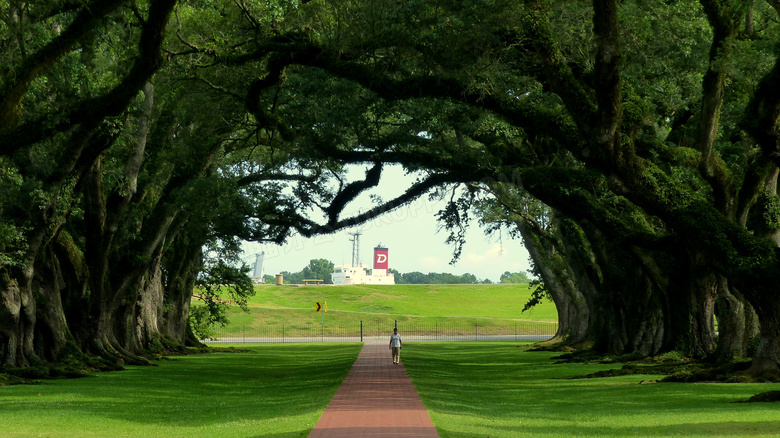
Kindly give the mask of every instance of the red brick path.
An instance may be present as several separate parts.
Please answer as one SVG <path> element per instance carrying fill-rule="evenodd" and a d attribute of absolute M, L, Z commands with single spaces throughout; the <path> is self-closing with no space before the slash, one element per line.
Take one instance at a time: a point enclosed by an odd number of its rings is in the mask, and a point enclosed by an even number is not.
<path fill-rule="evenodd" d="M 438 438 L 439 436 L 429 416 L 403 366 L 393 364 L 390 351 L 387 344 L 365 344 L 353 366 L 332 400 L 310 434 L 308 438 L 354 438 L 361 437 Z"/>

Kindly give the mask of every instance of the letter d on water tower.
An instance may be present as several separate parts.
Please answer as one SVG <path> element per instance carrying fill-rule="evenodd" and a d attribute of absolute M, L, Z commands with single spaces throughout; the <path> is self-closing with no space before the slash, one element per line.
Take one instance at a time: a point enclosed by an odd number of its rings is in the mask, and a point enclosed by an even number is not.
<path fill-rule="evenodd" d="M 373 269 L 380 269 L 389 270 L 389 264 L 388 249 L 380 246 L 374 248 L 374 260 Z"/>

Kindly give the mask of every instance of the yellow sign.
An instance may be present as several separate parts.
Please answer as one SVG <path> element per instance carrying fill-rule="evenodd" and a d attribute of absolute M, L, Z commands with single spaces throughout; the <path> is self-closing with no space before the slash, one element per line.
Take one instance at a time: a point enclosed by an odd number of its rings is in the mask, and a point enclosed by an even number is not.
<path fill-rule="evenodd" d="M 320 302 L 316 302 L 316 311 L 319 312 L 322 310 L 322 306 Z"/>
<path fill-rule="evenodd" d="M 327 312 L 327 302 L 324 302 L 323 305 L 323 311 L 326 312 Z"/>
<path fill-rule="evenodd" d="M 327 312 L 327 302 L 316 302 L 316 312 Z"/>

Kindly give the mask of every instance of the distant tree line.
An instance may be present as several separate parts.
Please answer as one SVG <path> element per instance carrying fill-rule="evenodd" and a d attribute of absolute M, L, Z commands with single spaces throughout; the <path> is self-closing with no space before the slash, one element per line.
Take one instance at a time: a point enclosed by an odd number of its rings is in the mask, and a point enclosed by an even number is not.
<path fill-rule="evenodd" d="M 488 279 L 481 280 L 474 275 L 469 273 L 459 275 L 448 273 L 439 273 L 431 272 L 427 274 L 417 271 L 405 273 L 401 273 L 391 268 L 391 272 L 395 274 L 395 278 L 396 284 L 488 284 L 493 283 Z"/>
<path fill-rule="evenodd" d="M 394 269 L 389 270 L 394 275 L 396 284 L 493 284 L 489 278 L 481 279 L 470 273 L 459 275 L 448 273 L 442 273 L 430 272 L 426 274 L 416 271 L 402 273 Z M 325 259 L 312 259 L 308 265 L 298 272 L 281 271 L 285 284 L 302 284 L 304 279 L 321 279 L 326 284 L 332 284 L 331 276 L 335 264 Z M 506 271 L 501 275 L 498 283 L 530 283 L 531 279 L 524 272 L 512 272 Z M 263 278 L 263 283 L 273 284 L 276 280 L 274 275 L 267 274 Z"/>
<path fill-rule="evenodd" d="M 334 269 L 334 263 L 325 259 L 311 259 L 309 264 L 300 271 L 295 272 L 282 271 L 279 273 L 283 275 L 283 280 L 285 284 L 302 284 L 304 279 L 323 279 L 325 284 L 332 284 L 331 275 Z M 275 277 L 271 275 L 266 275 L 264 278 L 264 283 L 275 283 Z"/>
<path fill-rule="evenodd" d="M 427 274 L 417 271 L 405 273 L 401 273 L 396 270 L 392 269 L 390 271 L 395 274 L 396 284 L 491 284 L 494 282 L 487 278 L 481 279 L 470 273 L 466 273 L 459 275 L 448 273 L 439 273 L 431 272 Z M 498 283 L 530 283 L 531 279 L 523 272 L 516 272 L 512 273 L 506 270 L 500 277 Z"/>

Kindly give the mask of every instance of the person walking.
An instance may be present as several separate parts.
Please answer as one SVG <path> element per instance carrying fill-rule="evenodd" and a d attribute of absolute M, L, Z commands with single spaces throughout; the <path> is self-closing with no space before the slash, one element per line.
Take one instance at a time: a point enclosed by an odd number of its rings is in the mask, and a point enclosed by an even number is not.
<path fill-rule="evenodd" d="M 392 352 L 393 364 L 400 364 L 400 350 L 402 347 L 402 341 L 397 328 L 394 328 L 393 333 L 390 338 L 389 346 Z"/>

